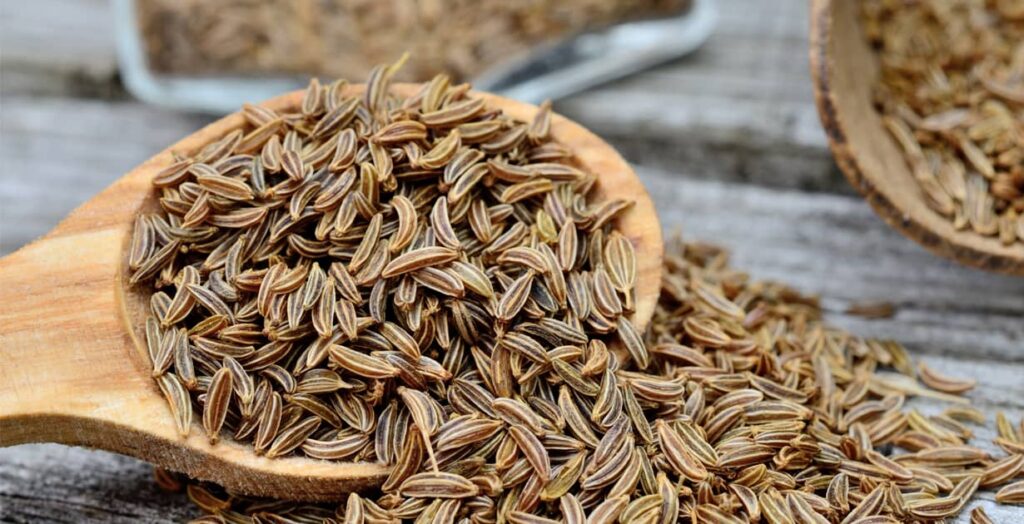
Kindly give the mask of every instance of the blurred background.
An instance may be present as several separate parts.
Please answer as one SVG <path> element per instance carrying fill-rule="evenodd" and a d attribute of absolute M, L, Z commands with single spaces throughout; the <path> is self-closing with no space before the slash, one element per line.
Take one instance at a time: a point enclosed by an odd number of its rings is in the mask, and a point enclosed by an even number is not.
<path fill-rule="evenodd" d="M 822 294 L 835 322 L 864 335 L 897 338 L 940 370 L 988 378 L 973 394 L 981 409 L 998 406 L 1014 419 L 1023 415 L 1024 280 L 965 269 L 931 255 L 887 227 L 851 189 L 835 167 L 814 104 L 807 59 L 808 6 L 806 0 L 270 0 L 4 0 L 0 2 L 0 256 L 13 251 L 54 227 L 63 216 L 139 163 L 232 108 L 305 84 L 308 74 L 361 80 L 370 66 L 410 51 L 405 80 L 425 79 L 441 71 L 491 90 L 528 100 L 555 99 L 555 110 L 583 124 L 612 144 L 635 166 L 654 198 L 666 233 L 722 244 L 734 251 L 734 262 L 758 277 L 784 280 L 807 292 Z M 104 453 L 41 444 L 0 450 L 0 522 L 177 522 L 194 512 L 183 496 L 158 492 L 144 463 Z M 891 301 L 896 314 L 880 321 L 843 314 L 850 304 Z"/>
<path fill-rule="evenodd" d="M 443 68 L 464 80 L 521 60 L 517 55 L 502 63 L 484 43 L 476 56 L 444 51 L 420 42 L 431 39 L 409 34 L 407 47 L 376 18 L 393 14 L 376 12 L 408 1 L 351 1 L 365 8 L 358 28 L 377 44 L 363 43 L 367 56 L 356 53 L 337 33 L 319 30 L 328 15 L 352 25 L 351 16 L 302 13 L 299 5 L 334 5 L 330 2 L 178 1 L 39 0 L 1 3 L 3 161 L 16 182 L 0 189 L 5 200 L 32 204 L 6 208 L 5 220 L 23 225 L 3 233 L 3 250 L 8 251 L 47 231 L 67 212 L 138 163 L 211 120 L 220 112 L 306 83 L 295 79 L 303 69 L 331 78 L 337 72 L 359 81 L 370 64 L 397 58 L 406 48 L 413 54 L 402 74 L 427 78 Z M 806 56 L 806 8 L 803 1 L 727 0 L 716 5 L 712 35 L 699 47 L 688 43 L 679 57 L 652 54 L 666 62 L 619 80 L 556 100 L 556 110 L 585 125 L 616 146 L 630 162 L 680 176 L 756 183 L 781 187 L 849 192 L 831 161 L 813 103 Z M 511 43 L 510 55 L 522 54 L 532 45 L 558 39 L 527 33 L 533 23 L 566 35 L 583 28 L 585 20 L 599 27 L 616 20 L 657 17 L 658 13 L 687 19 L 689 0 L 584 0 L 561 2 L 532 0 L 521 5 L 554 6 L 549 14 L 537 15 Z M 448 23 L 475 34 L 451 35 L 474 41 L 495 33 L 463 7 L 467 20 Z M 282 31 L 279 42 L 257 36 L 271 25 L 311 24 L 317 36 Z M 625 54 L 623 70 L 649 60 L 650 45 Z M 681 39 L 678 31 L 652 43 L 655 51 Z M 203 15 L 204 5 L 230 5 L 215 15 Z M 567 6 L 579 4 L 583 18 L 570 17 Z M 240 48 L 228 48 L 224 40 L 239 34 Z M 623 9 L 633 2 L 651 11 Z M 303 46 L 319 48 L 313 57 Z M 329 40 L 340 48 L 322 49 Z M 610 59 L 605 51 L 598 63 Z"/>

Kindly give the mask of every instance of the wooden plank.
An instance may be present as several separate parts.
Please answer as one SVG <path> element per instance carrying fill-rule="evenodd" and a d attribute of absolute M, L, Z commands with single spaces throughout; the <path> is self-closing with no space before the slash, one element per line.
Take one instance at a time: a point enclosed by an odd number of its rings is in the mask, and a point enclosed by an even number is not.
<path fill-rule="evenodd" d="M 3 50 L 5 75 L 12 71 L 27 71 L 38 77 L 35 83 L 25 83 L 21 76 L 12 84 L 10 79 L 4 79 L 4 88 L 20 86 L 26 89 L 35 88 L 34 93 L 53 92 L 55 80 L 68 89 L 77 89 L 74 84 L 60 82 L 61 77 L 73 79 L 79 83 L 111 83 L 116 81 L 116 60 L 114 23 L 109 0 L 34 0 L 0 3 L 0 46 Z"/>
<path fill-rule="evenodd" d="M 555 108 L 606 138 L 634 163 L 674 171 L 683 170 L 707 178 L 814 190 L 852 192 L 835 168 L 814 105 L 807 58 L 807 3 L 802 1 L 765 2 L 751 1 L 719 2 L 720 18 L 716 31 L 700 51 L 678 61 L 578 95 L 557 103 Z"/>
<path fill-rule="evenodd" d="M 0 160 L 5 177 L 0 189 L 0 254 L 6 253 L 45 233 L 70 211 L 135 166 L 206 123 L 209 118 L 171 112 L 129 101 L 114 102 L 60 98 L 32 98 L 15 96 L 4 98 L 0 119 L 3 137 L 0 141 Z"/>
<path fill-rule="evenodd" d="M 182 494 L 168 493 L 158 489 L 152 479 L 152 467 L 136 460 L 104 452 L 46 444 L 36 444 L 0 450 L 0 521 L 11 523 L 85 523 L 124 524 L 141 522 L 164 523 L 184 523 L 199 514 Z"/>
<path fill-rule="evenodd" d="M 863 335 L 890 337 L 904 342 L 915 356 L 922 356 L 939 371 L 982 379 L 969 397 L 988 412 L 999 408 L 1015 419 L 1024 415 L 1024 353 L 1020 352 L 1024 333 L 1024 281 L 963 268 L 934 257 L 889 229 L 858 199 L 678 178 L 658 171 L 642 170 L 641 174 L 657 203 L 665 231 L 680 229 L 690 238 L 711 241 L 732 248 L 735 266 L 749 270 L 754 277 L 783 280 L 804 291 L 823 294 L 828 305 L 841 305 L 850 301 L 893 300 L 899 310 L 893 318 L 869 321 L 839 314 L 830 315 L 830 319 Z M 33 445 L 0 450 L 0 520 L 16 522 L 127 522 L 134 518 L 155 522 L 181 521 L 189 507 L 183 497 L 158 494 L 148 479 L 148 468 L 137 461 L 96 452 L 45 445 Z M 992 493 L 984 493 L 981 501 L 997 521 L 1024 520 L 1024 509 L 991 505 Z M 991 428 L 977 428 L 978 444 L 990 448 Z M 911 404 L 929 414 L 942 409 L 935 402 L 915 401 Z"/>

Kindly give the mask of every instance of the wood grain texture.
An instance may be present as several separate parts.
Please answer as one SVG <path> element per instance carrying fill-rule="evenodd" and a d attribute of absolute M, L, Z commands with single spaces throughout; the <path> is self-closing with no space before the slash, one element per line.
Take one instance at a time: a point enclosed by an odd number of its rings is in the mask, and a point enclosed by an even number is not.
<path fill-rule="evenodd" d="M 254 455 L 248 445 L 228 441 L 210 446 L 196 422 L 188 439 L 179 438 L 141 349 L 148 298 L 144 292 L 129 291 L 123 261 L 131 224 L 144 205 L 153 198 L 152 177 L 172 163 L 172 151 L 188 156 L 246 123 L 241 114 L 231 114 L 186 137 L 132 170 L 72 213 L 49 234 L 0 260 L 0 384 L 0 446 L 34 442 L 53 442 L 94 447 L 126 454 L 246 493 L 307 500 L 330 500 L 380 482 L 388 471 L 383 465 L 330 462 L 298 458 L 270 459 Z M 651 200 L 630 167 L 611 147 L 593 134 L 562 116 L 551 116 L 551 138 L 572 150 L 582 170 L 598 175 L 593 198 L 627 198 L 635 204 L 617 218 L 617 226 L 635 247 L 638 261 L 635 322 L 642 328 L 651 317 L 660 287 L 662 250 L 661 231 Z M 518 120 L 530 122 L 538 108 L 484 93 L 474 93 L 491 106 Z M 264 105 L 279 112 L 294 111 L 301 101 L 301 90 L 267 101 Z M 412 96 L 420 86 L 400 83 L 392 90 L 402 96 Z M 348 86 L 346 96 L 361 96 L 363 85 Z"/>
<path fill-rule="evenodd" d="M 827 299 L 825 305 L 837 311 L 852 302 L 891 301 L 898 309 L 895 319 L 868 321 L 853 317 L 835 316 L 834 321 L 863 335 L 897 339 L 907 344 L 918 355 L 942 355 L 965 360 L 992 360 L 1024 363 L 1024 279 L 972 270 L 933 256 L 887 228 L 862 201 L 853 197 L 804 193 L 738 185 L 680 180 L 664 173 L 640 169 L 639 174 L 654 198 L 669 242 L 676 228 L 686 237 L 721 244 L 733 250 L 735 264 L 755 276 L 789 283 L 804 291 L 820 294 Z"/>
<path fill-rule="evenodd" d="M 23 524 L 65 523 L 78 524 L 184 523 L 201 513 L 189 503 L 184 494 L 163 492 L 153 481 L 153 468 L 144 462 L 107 452 L 68 447 L 55 444 L 30 444 L 0 450 L 0 522 Z"/>
<path fill-rule="evenodd" d="M 982 236 L 969 229 L 956 231 L 951 220 L 932 210 L 925 202 L 923 195 L 898 146 L 884 127 L 871 102 L 871 92 L 878 74 L 877 59 L 861 33 L 856 0 L 813 0 L 811 10 L 811 38 L 810 53 L 816 98 L 824 127 L 837 162 L 851 183 L 887 223 L 937 254 L 968 265 L 994 271 L 1024 275 L 1024 244 L 1003 245 L 998 238 Z"/>
<path fill-rule="evenodd" d="M 64 98 L 35 98 L 3 95 L 0 100 L 0 178 L 0 254 L 5 254 L 41 236 L 54 227 L 65 215 L 155 153 L 208 123 L 210 118 L 191 115 L 180 115 L 128 101 L 113 102 Z"/>

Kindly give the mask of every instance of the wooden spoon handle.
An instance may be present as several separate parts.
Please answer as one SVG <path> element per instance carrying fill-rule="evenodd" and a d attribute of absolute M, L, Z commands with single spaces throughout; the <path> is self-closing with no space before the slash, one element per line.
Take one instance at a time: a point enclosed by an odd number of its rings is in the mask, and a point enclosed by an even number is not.
<path fill-rule="evenodd" d="M 144 364 L 135 351 L 122 351 L 135 346 L 123 326 L 118 288 L 116 284 L 118 263 L 125 234 L 124 227 L 78 228 L 80 211 L 50 235 L 0 260 L 0 385 L 0 446 L 31 441 L 82 443 L 82 432 L 67 432 L 66 424 L 54 423 L 59 419 L 95 417 L 98 408 L 115 399 L 127 382 L 142 375 L 136 367 Z"/>
<path fill-rule="evenodd" d="M 272 459 L 255 456 L 248 445 L 225 440 L 213 447 L 195 426 L 188 439 L 180 437 L 164 399 L 150 373 L 148 359 L 129 326 L 128 309 L 139 306 L 131 301 L 120 269 L 131 222 L 148 190 L 149 178 L 130 174 L 81 207 L 47 236 L 0 260 L 0 447 L 32 442 L 51 442 L 92 447 L 129 455 L 196 478 L 213 481 L 243 493 L 308 500 L 335 500 L 345 493 L 379 484 L 390 470 L 384 465 L 372 463 L 338 463 L 297 457 Z"/>

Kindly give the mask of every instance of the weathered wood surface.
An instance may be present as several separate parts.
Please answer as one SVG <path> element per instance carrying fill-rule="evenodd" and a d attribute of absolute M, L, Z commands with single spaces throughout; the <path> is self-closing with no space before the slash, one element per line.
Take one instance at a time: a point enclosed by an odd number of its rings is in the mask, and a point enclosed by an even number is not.
<path fill-rule="evenodd" d="M 898 339 L 939 370 L 981 379 L 970 399 L 987 411 L 1001 409 L 1014 418 L 1024 416 L 1024 280 L 972 271 L 934 257 L 888 228 L 859 198 L 804 190 L 851 194 L 832 163 L 814 110 L 806 62 L 806 9 L 803 1 L 723 0 L 719 30 L 705 48 L 689 58 L 560 102 L 557 109 L 606 137 L 637 165 L 657 204 L 666 233 L 681 229 L 687 238 L 719 243 L 734 250 L 734 263 L 755 276 L 785 281 L 804 291 L 819 293 L 838 311 L 850 301 L 892 300 L 898 307 L 894 318 L 870 321 L 834 313 L 831 320 L 859 334 Z M 0 197 L 0 254 L 8 253 L 53 227 L 65 214 L 143 160 L 208 121 L 208 117 L 168 112 L 131 101 L 118 86 L 108 5 L 102 0 L 35 0 L 31 2 L 0 2 Z M 154 487 L 147 464 L 106 453 L 49 445 L 29 445 L 0 450 L 0 522 L 180 522 L 195 514 L 183 495 L 162 493 Z M 981 500 L 998 523 L 1023 521 L 1024 509 L 992 506 L 992 493 L 984 493 Z M 978 428 L 978 443 L 990 441 L 991 428 Z M 921 402 L 924 410 L 940 410 L 937 404 Z"/>

